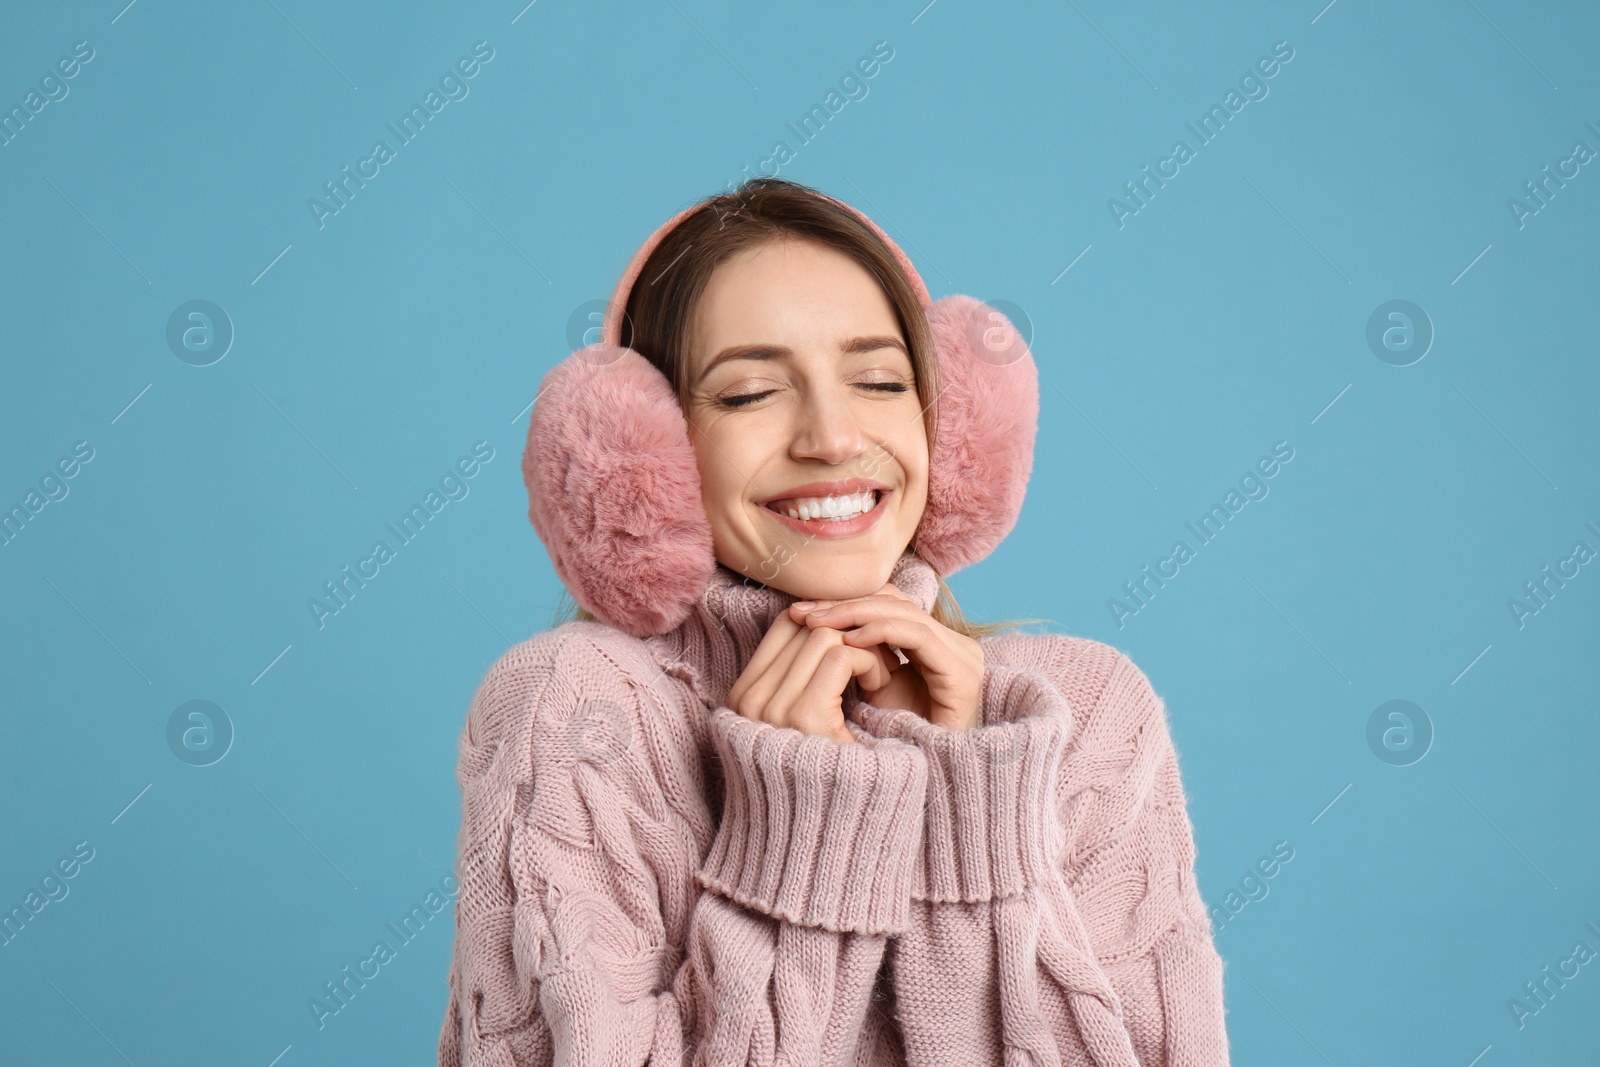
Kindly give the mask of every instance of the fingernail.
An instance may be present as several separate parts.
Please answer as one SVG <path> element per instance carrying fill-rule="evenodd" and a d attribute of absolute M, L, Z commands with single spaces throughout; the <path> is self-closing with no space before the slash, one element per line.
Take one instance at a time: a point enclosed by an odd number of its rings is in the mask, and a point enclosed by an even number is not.
<path fill-rule="evenodd" d="M 815 602 L 807 601 L 803 601 L 799 602 L 796 602 L 793 606 L 803 610 L 808 610 L 813 607 Z"/>
<path fill-rule="evenodd" d="M 819 617 L 828 613 L 830 609 L 826 608 L 822 608 L 818 610 L 808 612 L 809 615 L 813 617 Z"/>

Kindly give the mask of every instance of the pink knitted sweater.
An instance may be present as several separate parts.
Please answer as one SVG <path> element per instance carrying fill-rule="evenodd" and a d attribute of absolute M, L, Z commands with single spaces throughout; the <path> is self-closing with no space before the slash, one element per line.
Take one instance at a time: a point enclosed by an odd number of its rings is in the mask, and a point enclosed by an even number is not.
<path fill-rule="evenodd" d="M 745 718 L 722 703 L 774 619 L 796 598 L 720 567 L 688 619 L 671 633 L 642 640 L 599 622 L 570 622 L 513 647 L 490 668 L 469 709 L 458 752 L 462 801 L 454 955 L 438 1054 L 440 1067 L 539 1065 L 1096 1065 L 1100 1067 L 1214 1067 L 1228 1063 L 1221 962 L 1194 875 L 1194 841 L 1163 703 L 1139 668 L 1111 645 L 1066 635 L 1006 633 L 985 637 L 981 725 L 957 732 L 907 711 L 877 708 L 846 692 L 850 745 Z M 889 580 L 929 610 L 938 589 L 932 568 L 908 551 Z"/>

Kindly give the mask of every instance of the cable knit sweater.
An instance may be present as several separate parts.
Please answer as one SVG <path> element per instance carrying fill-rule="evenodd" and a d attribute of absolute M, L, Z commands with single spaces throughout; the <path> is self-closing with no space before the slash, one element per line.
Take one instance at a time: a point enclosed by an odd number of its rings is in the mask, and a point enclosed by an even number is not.
<path fill-rule="evenodd" d="M 1007 633 L 985 636 L 981 724 L 960 732 L 863 701 L 852 681 L 844 705 L 855 745 L 747 719 L 723 701 L 774 619 L 797 599 L 720 567 L 688 619 L 671 633 L 640 640 L 599 622 L 570 622 L 515 646 L 494 663 L 473 699 L 459 745 L 461 800 L 455 946 L 437 1061 L 443 1067 L 538 1065 L 1096 1065 L 1100 1067 L 1214 1067 L 1228 1063 L 1221 963 L 1195 879 L 1193 836 L 1163 703 L 1139 668 L 1111 645 L 1066 635 Z M 938 590 L 932 568 L 908 551 L 889 580 L 929 610 Z"/>

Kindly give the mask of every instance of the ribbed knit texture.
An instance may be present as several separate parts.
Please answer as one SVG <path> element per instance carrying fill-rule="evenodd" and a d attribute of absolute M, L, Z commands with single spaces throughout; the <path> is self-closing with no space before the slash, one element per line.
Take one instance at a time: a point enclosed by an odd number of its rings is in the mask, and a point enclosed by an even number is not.
<path fill-rule="evenodd" d="M 508 650 L 489 671 L 466 714 L 457 773 L 463 797 L 455 945 L 438 1053 L 440 1067 L 645 1064 L 1094 1065 L 1101 1067 L 1212 1067 L 1229 1063 L 1221 963 L 1194 876 L 1194 842 L 1164 706 L 1141 671 L 1115 647 L 1065 635 L 996 634 L 985 638 L 980 725 L 960 732 L 846 696 L 851 745 L 743 718 L 723 702 L 773 621 L 795 598 L 719 567 L 690 617 L 673 632 L 642 640 L 597 622 L 568 623 Z M 907 552 L 889 579 L 928 610 L 938 590 L 932 568 Z"/>
<path fill-rule="evenodd" d="M 723 707 L 713 713 L 712 731 L 728 790 L 721 827 L 710 854 L 701 862 L 700 883 L 765 914 L 800 925 L 875 933 L 899 932 L 907 926 L 913 869 L 921 839 L 916 813 L 923 803 L 926 767 L 913 746 L 900 744 L 851 745 L 753 721 Z"/>

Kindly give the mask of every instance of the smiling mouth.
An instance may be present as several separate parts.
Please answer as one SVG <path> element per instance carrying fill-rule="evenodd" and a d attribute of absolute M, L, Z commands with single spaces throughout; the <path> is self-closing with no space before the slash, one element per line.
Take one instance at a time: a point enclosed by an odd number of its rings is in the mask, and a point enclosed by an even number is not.
<path fill-rule="evenodd" d="M 870 513 L 880 505 L 888 491 L 880 490 L 868 490 L 857 493 L 828 497 L 813 497 L 773 500 L 762 506 L 796 521 L 846 522 Z"/>

